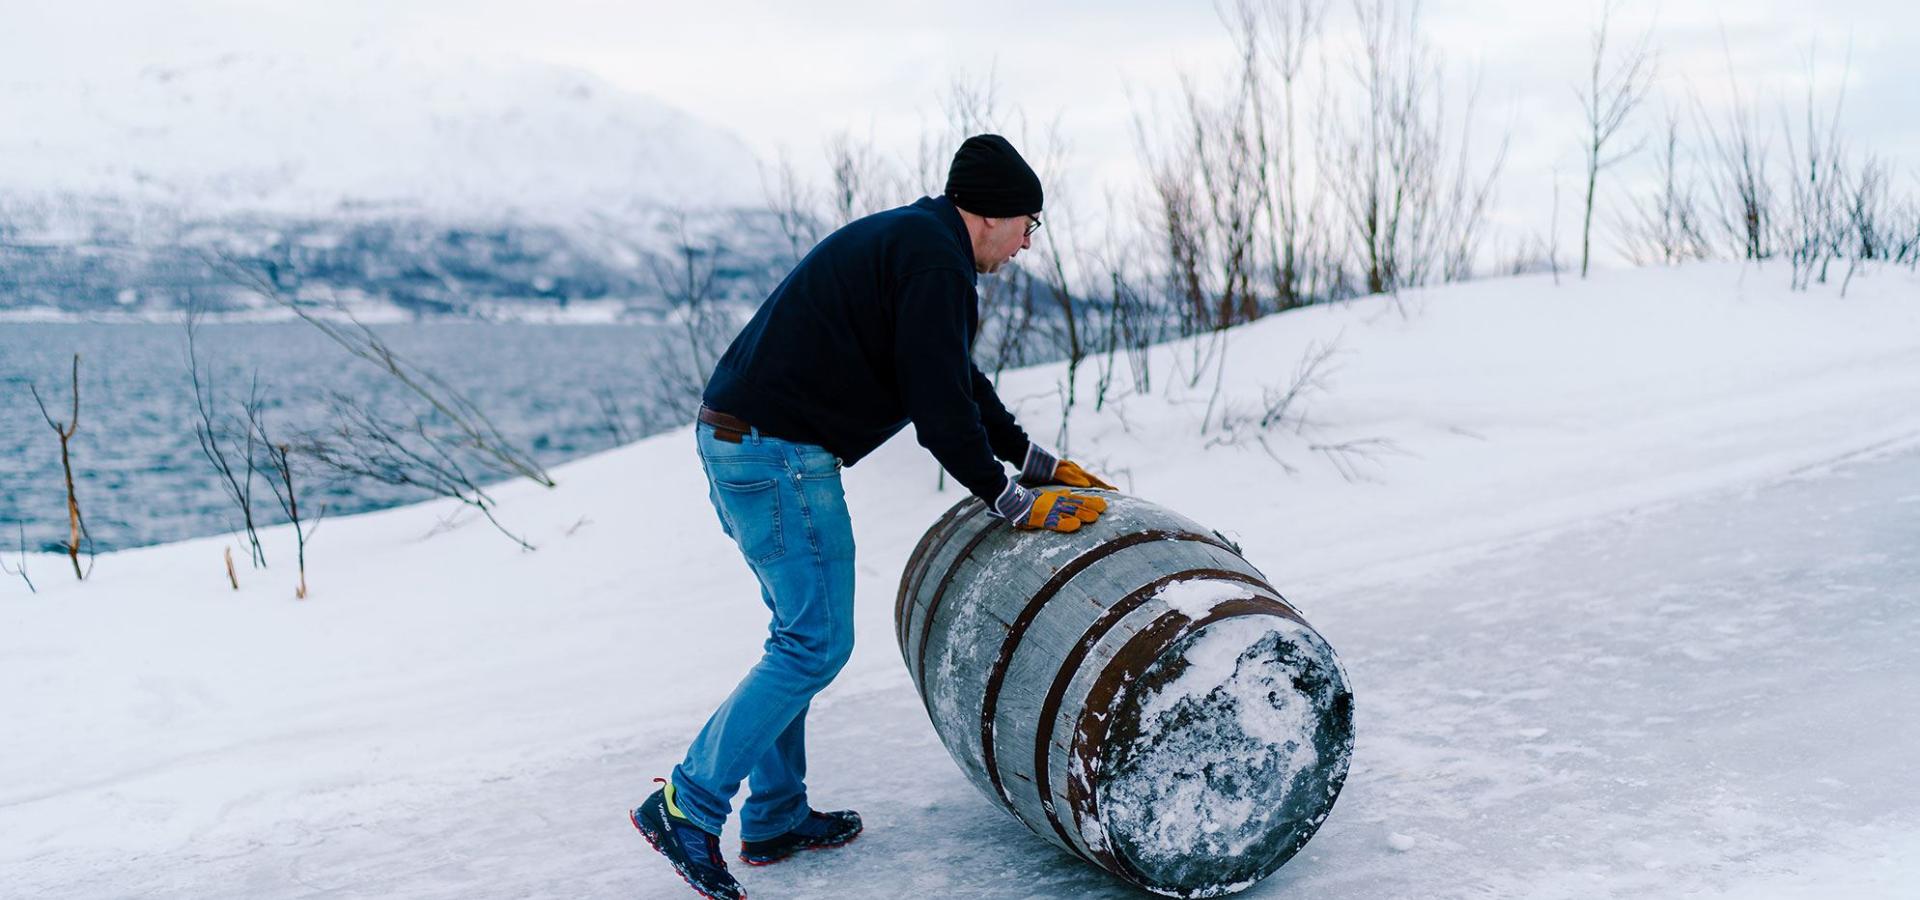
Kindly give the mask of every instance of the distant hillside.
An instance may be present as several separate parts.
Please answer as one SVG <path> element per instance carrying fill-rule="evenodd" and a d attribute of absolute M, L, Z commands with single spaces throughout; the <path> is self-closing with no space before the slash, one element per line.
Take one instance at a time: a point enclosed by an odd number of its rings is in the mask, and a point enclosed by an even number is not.
<path fill-rule="evenodd" d="M 712 275 L 712 298 L 756 303 L 779 277 L 790 252 L 768 214 L 751 210 L 717 210 L 673 216 L 661 211 L 569 224 L 504 218 L 452 219 L 412 211 L 323 218 L 258 212 L 188 215 L 102 199 L 78 205 L 0 207 L 0 310 L 28 316 L 149 318 L 170 315 L 190 304 L 210 311 L 240 313 L 274 305 L 221 272 L 229 263 L 280 273 L 284 289 L 309 299 L 335 299 L 384 317 L 448 316 L 497 319 L 589 318 L 623 320 L 656 317 L 668 307 L 680 247 L 693 247 L 698 272 Z"/>
<path fill-rule="evenodd" d="M 719 295 L 758 299 L 785 250 L 759 208 L 759 162 L 738 137 L 652 98 L 626 91 L 583 72 L 523 61 L 465 58 L 360 40 L 349 47 L 178 52 L 169 60 L 18 58 L 0 64 L 0 195 L 0 309 L 58 315 L 161 315 L 192 301 L 218 309 L 242 309 L 257 302 L 214 274 L 206 259 L 276 260 L 299 269 L 303 286 L 402 315 L 549 316 L 589 302 L 600 318 L 655 314 L 664 299 L 649 259 L 686 241 L 708 253 Z"/>

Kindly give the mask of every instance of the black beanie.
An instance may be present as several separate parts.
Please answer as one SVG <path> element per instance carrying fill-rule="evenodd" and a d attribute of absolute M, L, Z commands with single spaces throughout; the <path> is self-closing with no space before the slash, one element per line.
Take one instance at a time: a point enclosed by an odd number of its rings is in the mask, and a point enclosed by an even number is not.
<path fill-rule="evenodd" d="M 1008 218 L 1039 213 L 1043 207 L 1043 190 L 1038 176 L 1005 138 L 994 134 L 983 134 L 967 138 L 954 156 L 944 194 L 962 209 L 983 217 Z"/>

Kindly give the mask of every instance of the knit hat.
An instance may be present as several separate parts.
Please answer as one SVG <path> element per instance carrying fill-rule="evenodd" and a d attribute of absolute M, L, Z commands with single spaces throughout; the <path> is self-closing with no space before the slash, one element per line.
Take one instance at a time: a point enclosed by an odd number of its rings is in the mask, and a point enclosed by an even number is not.
<path fill-rule="evenodd" d="M 982 134 L 967 138 L 954 156 L 944 194 L 962 209 L 980 216 L 995 218 L 1008 218 L 1039 213 L 1043 207 L 1043 190 L 1038 176 L 1005 138 L 994 134 Z"/>

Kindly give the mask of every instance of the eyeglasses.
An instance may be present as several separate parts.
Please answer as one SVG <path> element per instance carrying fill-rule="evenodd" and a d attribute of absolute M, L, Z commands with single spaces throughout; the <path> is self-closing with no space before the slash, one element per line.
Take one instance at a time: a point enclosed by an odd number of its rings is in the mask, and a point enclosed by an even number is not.
<path fill-rule="evenodd" d="M 1042 222 L 1037 215 L 1029 215 L 1023 236 L 1030 236 L 1036 232 L 1042 226 Z"/>

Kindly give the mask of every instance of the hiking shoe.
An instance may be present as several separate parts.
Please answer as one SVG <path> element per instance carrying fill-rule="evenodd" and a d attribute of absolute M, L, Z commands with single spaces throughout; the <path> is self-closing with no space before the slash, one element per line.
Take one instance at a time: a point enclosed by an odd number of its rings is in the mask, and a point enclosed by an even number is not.
<path fill-rule="evenodd" d="M 801 850 L 829 849 L 847 844 L 861 833 L 863 826 L 859 813 L 849 810 L 822 813 L 810 810 L 807 818 L 798 826 L 782 835 L 762 841 L 742 841 L 740 859 L 750 865 L 761 866 L 776 863 Z"/>
<path fill-rule="evenodd" d="M 704 831 L 682 816 L 673 798 L 674 786 L 664 779 L 654 779 L 663 785 L 630 814 L 631 821 L 651 846 L 667 858 L 677 872 L 694 891 L 711 900 L 745 900 L 745 892 L 729 872 L 719 848 L 719 836 Z"/>

